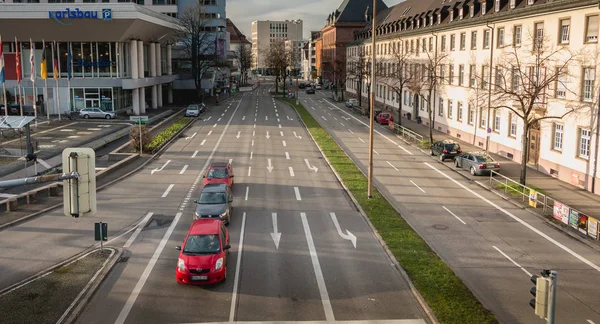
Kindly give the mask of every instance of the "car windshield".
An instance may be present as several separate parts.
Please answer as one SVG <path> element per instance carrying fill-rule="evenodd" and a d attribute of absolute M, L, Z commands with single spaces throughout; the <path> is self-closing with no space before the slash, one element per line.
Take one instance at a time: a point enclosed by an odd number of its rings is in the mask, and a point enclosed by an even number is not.
<path fill-rule="evenodd" d="M 215 254 L 220 252 L 220 242 L 219 238 L 217 234 L 204 234 L 200 235 L 190 235 L 187 240 L 183 252 L 185 254 Z"/>
<path fill-rule="evenodd" d="M 391 115 L 387 114 L 383 113 L 385 114 L 379 114 L 383 117 L 381 118 L 389 118 L 389 116 Z"/>
<path fill-rule="evenodd" d="M 192 106 L 188 107 L 188 110 L 196 110 L 200 109 L 196 106 Z"/>
<path fill-rule="evenodd" d="M 222 204 L 226 203 L 225 194 L 224 192 L 203 192 L 200 197 L 198 203 L 203 204 Z"/>
<path fill-rule="evenodd" d="M 212 178 L 223 179 L 228 177 L 227 170 L 225 169 L 212 169 L 209 171 L 208 178 Z"/>
<path fill-rule="evenodd" d="M 475 158 L 477 161 L 478 162 L 494 162 L 494 160 L 489 156 L 479 155 L 481 156 L 475 156 Z"/>

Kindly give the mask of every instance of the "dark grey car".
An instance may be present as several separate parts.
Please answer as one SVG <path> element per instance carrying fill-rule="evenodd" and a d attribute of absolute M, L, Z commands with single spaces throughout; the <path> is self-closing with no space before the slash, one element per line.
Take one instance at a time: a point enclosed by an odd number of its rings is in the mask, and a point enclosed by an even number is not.
<path fill-rule="evenodd" d="M 468 169 L 471 175 L 478 175 L 489 174 L 493 171 L 498 172 L 500 169 L 500 164 L 496 161 L 490 156 L 485 153 L 479 152 L 474 152 L 470 153 L 466 153 L 462 155 L 455 157 L 455 164 L 456 168 Z"/>
<path fill-rule="evenodd" d="M 453 141 L 449 140 L 436 141 L 432 146 L 431 144 L 430 151 L 431 156 L 439 156 L 440 161 L 443 161 L 449 158 L 453 158 L 459 155 L 462 151 L 462 150 L 459 144 Z"/>
<path fill-rule="evenodd" d="M 205 218 L 219 218 L 227 224 L 229 224 L 233 206 L 232 208 L 233 196 L 231 190 L 226 184 L 207 184 L 202 190 L 199 199 L 193 201 L 197 204 L 194 215 L 194 219 Z"/>

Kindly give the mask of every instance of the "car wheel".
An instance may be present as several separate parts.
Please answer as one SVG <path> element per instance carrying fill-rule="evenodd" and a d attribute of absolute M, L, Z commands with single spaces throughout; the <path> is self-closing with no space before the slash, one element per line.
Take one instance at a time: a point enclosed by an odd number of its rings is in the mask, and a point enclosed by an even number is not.
<path fill-rule="evenodd" d="M 107 114 L 105 117 L 105 119 L 111 119 L 111 116 Z"/>
<path fill-rule="evenodd" d="M 89 115 L 88 116 L 87 114 L 83 116 L 85 120 L 86 119 L 89 119 L 90 118 Z"/>
<path fill-rule="evenodd" d="M 445 160 L 445 158 L 444 154 L 442 154 L 439 156 L 439 160 L 442 162 L 446 161 Z"/>
<path fill-rule="evenodd" d="M 472 175 L 476 175 L 476 171 L 474 167 L 472 165 L 470 169 L 470 174 Z"/>

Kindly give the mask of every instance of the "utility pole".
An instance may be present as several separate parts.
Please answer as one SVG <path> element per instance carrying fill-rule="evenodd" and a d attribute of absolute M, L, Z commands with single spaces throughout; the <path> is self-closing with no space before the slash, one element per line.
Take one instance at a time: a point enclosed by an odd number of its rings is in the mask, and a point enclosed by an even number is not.
<path fill-rule="evenodd" d="M 369 156 L 368 179 L 368 198 L 372 198 L 372 189 L 373 185 L 372 181 L 373 175 L 373 140 L 374 118 L 374 114 L 375 96 L 374 89 L 376 86 L 376 76 L 375 72 L 376 60 L 376 13 L 377 13 L 376 8 L 377 0 L 373 0 L 373 6 L 371 18 L 372 20 L 372 41 L 371 54 L 372 58 L 371 65 L 371 76 L 370 99 L 370 110 L 369 117 L 370 115 L 369 140 Z"/>

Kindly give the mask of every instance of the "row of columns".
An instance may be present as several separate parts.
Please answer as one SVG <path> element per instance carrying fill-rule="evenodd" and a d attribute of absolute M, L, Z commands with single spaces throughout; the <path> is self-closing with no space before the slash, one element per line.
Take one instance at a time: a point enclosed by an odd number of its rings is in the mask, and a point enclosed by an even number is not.
<path fill-rule="evenodd" d="M 131 74 L 132 79 L 138 79 L 145 78 L 144 71 L 144 43 L 140 40 L 131 40 L 130 44 Z M 161 48 L 159 43 L 150 43 L 148 56 L 149 62 L 149 77 L 158 77 L 162 76 L 161 61 L 162 55 Z M 145 87 L 141 87 L 132 90 L 132 100 L 134 115 L 146 114 Z M 162 84 L 151 86 L 151 108 L 155 109 L 163 105 Z M 167 47 L 167 75 L 172 75 L 171 48 L 170 43 Z M 168 96 L 167 100 L 169 104 L 173 103 L 172 85 L 168 85 Z"/>

